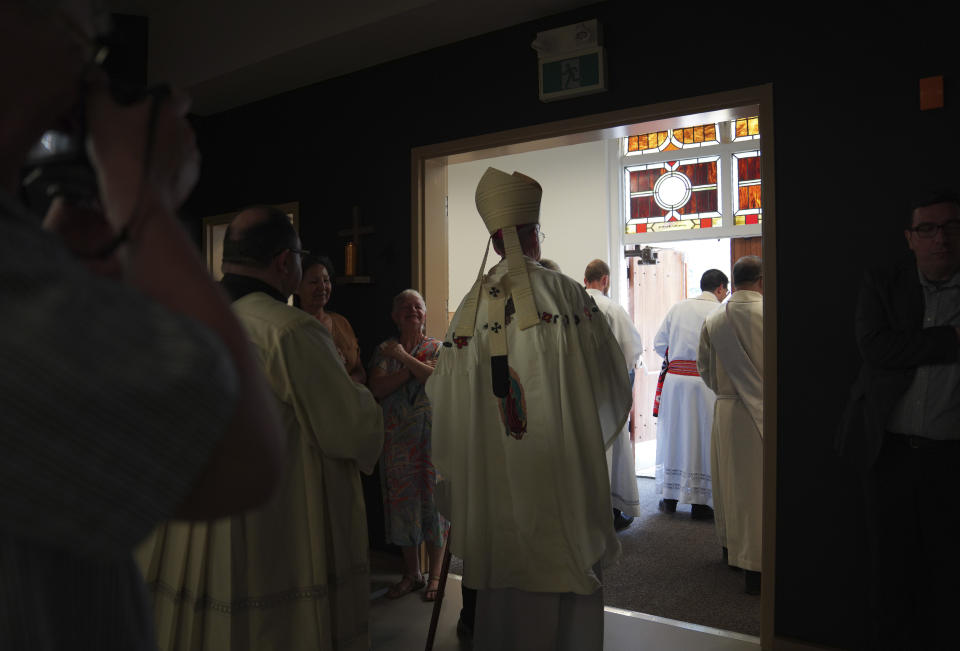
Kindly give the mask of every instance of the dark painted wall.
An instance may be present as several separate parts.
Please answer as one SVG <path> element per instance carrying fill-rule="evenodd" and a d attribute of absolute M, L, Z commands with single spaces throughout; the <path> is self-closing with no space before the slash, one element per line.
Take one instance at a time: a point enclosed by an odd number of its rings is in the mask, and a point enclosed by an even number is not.
<path fill-rule="evenodd" d="M 845 648 L 857 645 L 863 625 L 864 549 L 856 481 L 831 452 L 833 429 L 858 363 L 850 326 L 859 274 L 865 264 L 903 251 L 902 233 L 892 224 L 918 189 L 958 183 L 956 98 L 948 93 L 956 79 L 957 61 L 945 16 L 911 16 L 904 10 L 874 6 L 870 16 L 841 16 L 805 5 L 776 19 L 749 18 L 750 4 L 699 12 L 636 2 L 608 2 L 427 52 L 210 117 L 199 122 L 204 168 L 201 183 L 189 206 L 199 242 L 199 218 L 256 202 L 300 201 L 304 246 L 327 251 L 341 264 L 343 241 L 335 231 L 348 225 L 351 206 L 358 205 L 378 232 L 367 240 L 366 263 L 376 282 L 370 286 L 337 286 L 331 305 L 351 319 L 366 354 L 393 330 L 388 317 L 391 296 L 407 286 L 410 278 L 410 151 L 412 147 L 549 121 L 773 82 L 774 94 L 779 324 L 779 426 L 776 634 Z M 609 93 L 549 104 L 537 101 L 536 55 L 529 45 L 537 31 L 596 17 L 603 23 L 609 63 Z M 918 78 L 943 73 L 947 83 L 947 108 L 922 113 L 918 107 Z M 374 514 L 370 526 L 375 539 L 383 529 Z"/>

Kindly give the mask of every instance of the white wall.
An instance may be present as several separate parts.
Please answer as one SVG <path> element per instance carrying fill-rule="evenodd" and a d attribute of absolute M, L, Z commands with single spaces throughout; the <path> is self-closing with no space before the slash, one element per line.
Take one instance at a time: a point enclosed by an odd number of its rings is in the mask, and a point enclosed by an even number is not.
<path fill-rule="evenodd" d="M 448 167 L 450 310 L 454 310 L 476 279 L 488 234 L 475 206 L 474 198 L 476 187 L 487 167 L 494 167 L 508 173 L 519 171 L 537 180 L 543 188 L 540 225 L 546 237 L 542 245 L 542 255 L 558 263 L 562 272 L 581 283 L 586 264 L 597 257 L 609 261 L 609 196 L 607 174 L 606 143 L 601 141 L 451 165 Z M 491 247 L 487 270 L 500 260 Z"/>

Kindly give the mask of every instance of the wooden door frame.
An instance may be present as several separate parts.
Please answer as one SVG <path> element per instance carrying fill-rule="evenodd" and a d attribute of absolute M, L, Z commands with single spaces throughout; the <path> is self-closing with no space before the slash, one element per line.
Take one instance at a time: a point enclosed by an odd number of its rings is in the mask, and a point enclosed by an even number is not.
<path fill-rule="evenodd" d="M 444 198 L 446 191 L 446 166 L 449 158 L 504 147 L 504 153 L 522 151 L 525 143 L 557 138 L 557 145 L 629 136 L 627 126 L 756 104 L 763 129 L 762 157 L 763 208 L 764 340 L 764 366 L 763 543 L 761 614 L 761 649 L 774 649 L 776 520 L 777 444 L 777 308 L 773 90 L 772 83 L 754 87 L 569 119 L 413 148 L 411 152 L 411 285 L 423 293 L 428 304 L 435 306 L 428 313 L 428 331 L 435 336 L 445 331 L 448 300 L 447 249 L 437 250 L 447 240 Z M 476 264 L 480 261 L 463 260 L 457 264 Z M 445 322 L 440 329 L 439 312 Z"/>

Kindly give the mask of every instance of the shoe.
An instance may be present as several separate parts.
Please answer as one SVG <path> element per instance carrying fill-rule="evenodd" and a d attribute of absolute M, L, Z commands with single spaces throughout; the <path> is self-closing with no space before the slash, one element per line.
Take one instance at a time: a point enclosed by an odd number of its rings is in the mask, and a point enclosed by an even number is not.
<path fill-rule="evenodd" d="M 392 586 L 388 591 L 385 596 L 391 599 L 396 599 L 409 593 L 414 591 L 419 590 L 425 586 L 425 582 L 422 576 L 418 575 L 416 576 L 404 575 L 400 581 Z"/>
<path fill-rule="evenodd" d="M 426 588 L 423 595 L 423 601 L 432 602 L 436 600 L 439 590 L 440 576 L 432 576 L 428 575 L 426 584 Z"/>
<path fill-rule="evenodd" d="M 691 518 L 697 520 L 712 520 L 714 517 L 714 510 L 707 505 L 697 504 L 693 504 L 691 510 Z"/>
<path fill-rule="evenodd" d="M 749 595 L 761 595 L 761 573 L 757 571 L 744 570 L 745 580 L 745 592 Z"/>
<path fill-rule="evenodd" d="M 671 499 L 661 499 L 658 505 L 658 510 L 665 513 L 675 513 L 677 505 L 677 500 Z"/>
<path fill-rule="evenodd" d="M 457 621 L 456 632 L 458 637 L 464 639 L 472 640 L 474 631 L 472 626 L 469 625 L 464 621 L 462 612 Z"/>
<path fill-rule="evenodd" d="M 634 520 L 634 517 L 630 516 L 626 516 L 618 509 L 614 509 L 614 525 L 615 531 L 620 531 L 624 530 L 630 526 Z"/>

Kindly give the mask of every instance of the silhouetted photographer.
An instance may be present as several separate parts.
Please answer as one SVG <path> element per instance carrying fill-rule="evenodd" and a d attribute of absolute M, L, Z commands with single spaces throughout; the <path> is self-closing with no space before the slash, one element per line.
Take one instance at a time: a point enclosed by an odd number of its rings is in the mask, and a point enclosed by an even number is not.
<path fill-rule="evenodd" d="M 159 522 L 170 517 L 206 520 L 260 505 L 270 497 L 280 474 L 285 444 L 272 401 L 243 332 L 174 214 L 196 183 L 200 163 L 194 135 L 185 117 L 190 101 L 177 91 L 122 107 L 107 92 L 101 71 L 103 17 L 96 3 L 79 0 L 0 0 L 0 321 L 0 645 L 3 649 L 154 649 L 155 643 L 141 580 L 130 551 Z M 42 136 L 54 128 L 75 135 L 88 160 L 94 183 L 50 184 L 53 202 L 44 222 L 22 205 L 20 188 L 29 153 L 45 146 Z"/>

